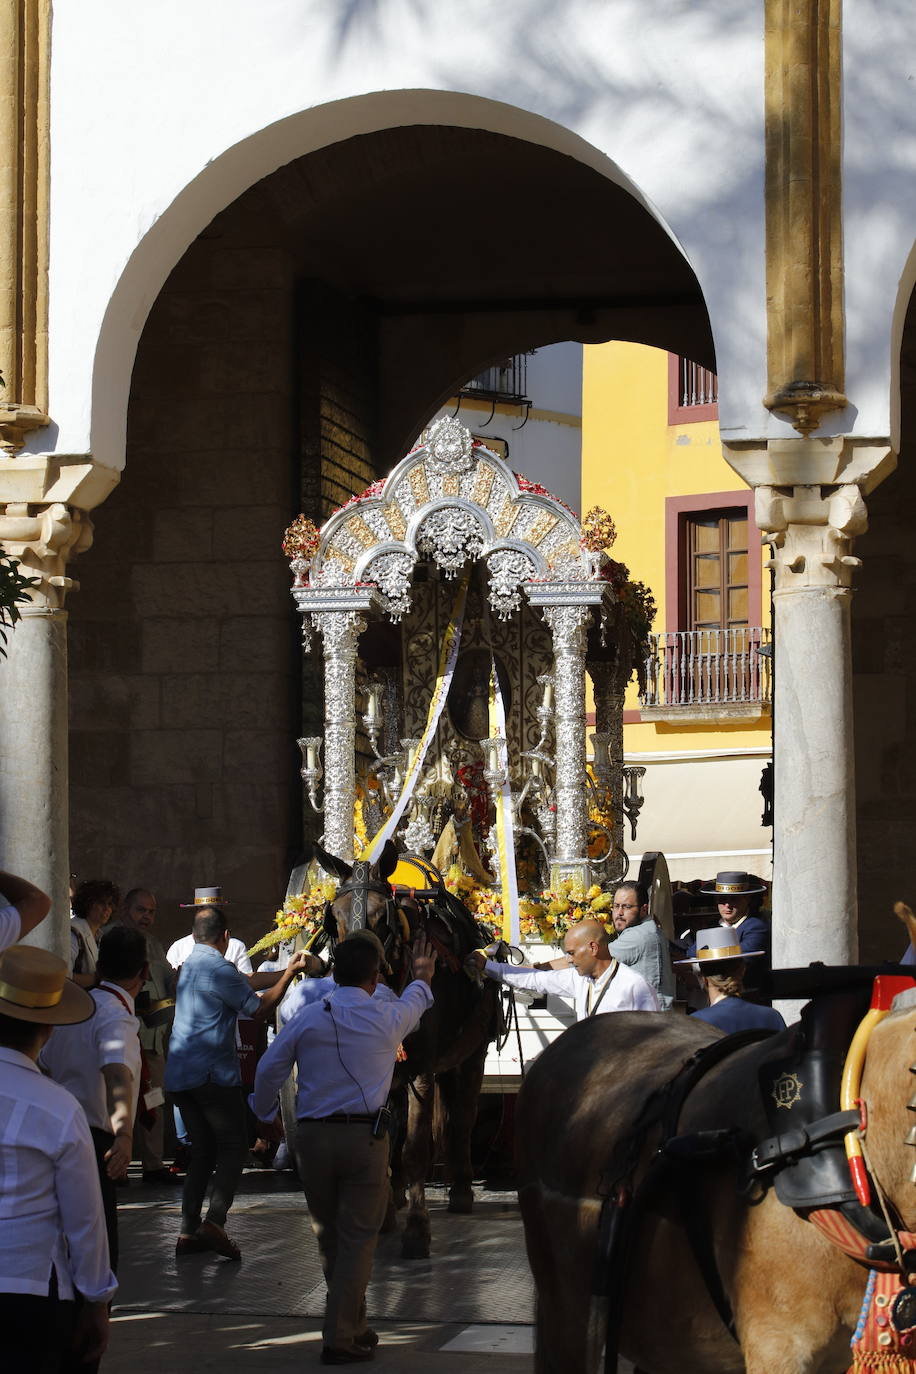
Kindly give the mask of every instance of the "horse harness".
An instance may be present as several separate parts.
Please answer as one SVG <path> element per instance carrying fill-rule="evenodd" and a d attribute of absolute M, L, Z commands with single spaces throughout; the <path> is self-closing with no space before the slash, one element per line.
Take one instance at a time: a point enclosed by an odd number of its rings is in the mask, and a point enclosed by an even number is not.
<path fill-rule="evenodd" d="M 838 1100 L 836 1056 L 829 1053 L 831 1040 L 849 1043 L 848 1026 L 838 1021 L 835 1007 L 825 1010 L 813 1001 L 803 1014 L 801 1034 L 791 1039 L 786 1057 L 766 1061 L 759 1069 L 760 1086 L 770 1124 L 782 1126 L 782 1108 L 787 1112 L 786 1128 L 758 1142 L 734 1126 L 679 1134 L 679 1117 L 688 1098 L 707 1073 L 733 1054 L 772 1034 L 757 1030 L 728 1035 L 696 1051 L 669 1081 L 649 1097 L 630 1134 L 619 1144 L 601 1179 L 599 1193 L 603 1198 L 592 1293 L 608 1299 L 605 1371 L 609 1374 L 616 1368 L 617 1348 L 630 1256 L 641 1216 L 662 1198 L 676 1198 L 691 1249 L 711 1300 L 726 1330 L 737 1341 L 733 1312 L 718 1270 L 702 1195 L 688 1175 L 702 1166 L 732 1161 L 741 1194 L 754 1206 L 772 1185 L 780 1201 L 812 1224 L 844 1253 L 871 1271 L 857 1339 L 876 1291 L 888 1279 L 876 1302 L 890 1310 L 884 1326 L 892 1322 L 905 1349 L 916 1336 L 916 1289 L 905 1287 L 907 1275 L 916 1272 L 916 1236 L 904 1231 L 873 1176 L 871 1193 L 879 1198 L 880 1208 L 862 1204 L 853 1188 L 841 1141 L 851 1130 L 864 1134 L 864 1108 L 824 1113 L 823 1107 Z M 659 1143 L 641 1179 L 633 1183 L 648 1132 L 659 1127 Z M 803 1103 L 800 1088 L 804 1082 L 814 1089 Z M 820 1024 L 833 1015 L 825 1035 Z M 879 1332 L 877 1339 L 885 1344 L 890 1338 Z"/>
<path fill-rule="evenodd" d="M 387 881 L 372 874 L 370 862 L 358 859 L 353 865 L 349 878 L 337 888 L 335 899 L 350 894 L 351 898 L 348 925 L 350 931 L 368 927 L 368 899 L 370 891 L 385 898 L 385 912 L 373 928 L 380 937 L 388 963 L 399 938 L 410 946 L 421 922 L 440 963 L 453 972 L 459 972 L 463 965 L 463 956 L 479 943 L 480 934 L 472 917 L 456 904 L 444 886 L 422 889 L 393 887 Z M 423 920 L 423 906 L 430 903 L 431 911 L 445 927 L 453 941 L 453 947 L 449 947 L 430 927 L 428 921 Z M 332 912 L 332 902 L 325 907 L 325 927 L 333 947 L 337 942 L 336 924 Z M 475 926 L 461 938 L 461 918 Z"/>

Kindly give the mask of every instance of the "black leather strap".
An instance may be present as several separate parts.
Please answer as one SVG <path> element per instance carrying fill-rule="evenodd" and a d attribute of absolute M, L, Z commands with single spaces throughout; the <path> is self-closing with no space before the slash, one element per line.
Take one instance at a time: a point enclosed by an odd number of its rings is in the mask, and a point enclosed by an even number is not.
<path fill-rule="evenodd" d="M 750 1164 L 752 1173 L 760 1175 L 772 1169 L 781 1167 L 792 1160 L 812 1151 L 820 1145 L 829 1143 L 857 1128 L 859 1124 L 859 1112 L 854 1109 L 838 1112 L 772 1137 L 759 1143 L 752 1151 Z"/>

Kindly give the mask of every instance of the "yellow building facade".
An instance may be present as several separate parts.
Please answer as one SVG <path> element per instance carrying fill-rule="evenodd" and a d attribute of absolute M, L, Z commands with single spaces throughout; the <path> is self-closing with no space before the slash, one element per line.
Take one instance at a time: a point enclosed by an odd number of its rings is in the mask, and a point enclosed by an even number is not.
<path fill-rule="evenodd" d="M 771 830 L 763 825 L 762 771 L 772 756 L 769 555 L 753 520 L 752 495 L 722 457 L 713 375 L 657 348 L 617 341 L 585 348 L 583 372 L 582 510 L 598 505 L 612 514 L 619 534 L 610 553 L 651 588 L 658 606 L 644 694 L 634 679 L 627 692 L 624 732 L 625 763 L 646 768 L 636 841 L 627 828 L 626 847 L 634 859 L 649 849 L 665 852 L 673 879 L 711 878 L 720 868 L 742 868 L 771 877 Z"/>

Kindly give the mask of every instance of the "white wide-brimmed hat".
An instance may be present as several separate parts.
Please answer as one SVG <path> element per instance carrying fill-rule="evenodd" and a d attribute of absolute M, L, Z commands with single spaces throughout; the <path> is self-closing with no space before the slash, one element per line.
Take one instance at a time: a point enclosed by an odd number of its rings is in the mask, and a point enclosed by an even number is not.
<path fill-rule="evenodd" d="M 696 938 L 696 953 L 692 958 L 673 961 L 677 964 L 692 964 L 701 970 L 712 963 L 741 960 L 764 956 L 764 951 L 744 951 L 738 942 L 738 938 L 733 927 L 717 926 L 712 928 L 699 931 Z"/>
<path fill-rule="evenodd" d="M 193 903 L 180 903 L 180 909 L 185 909 L 201 907 L 214 907 L 221 908 L 229 904 L 228 900 L 221 898 L 221 887 L 217 886 L 195 888 Z"/>

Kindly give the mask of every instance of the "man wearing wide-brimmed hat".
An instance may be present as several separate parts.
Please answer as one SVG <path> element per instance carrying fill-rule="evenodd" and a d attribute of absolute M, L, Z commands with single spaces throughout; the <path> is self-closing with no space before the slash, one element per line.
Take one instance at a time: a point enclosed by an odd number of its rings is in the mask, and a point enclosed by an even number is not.
<path fill-rule="evenodd" d="M 726 925 L 698 931 L 694 961 L 679 961 L 679 963 L 692 962 L 707 995 L 709 1006 L 692 1013 L 696 1018 L 707 1022 L 730 1034 L 741 1030 L 758 1029 L 777 1031 L 785 1029 L 785 1021 L 775 1009 L 743 1000 L 746 962 L 766 957 L 760 951 L 744 953 L 732 928 Z"/>
<path fill-rule="evenodd" d="M 753 876 L 743 871 L 722 871 L 716 874 L 715 883 L 704 885 L 700 890 L 705 894 L 712 895 L 717 906 L 720 925 L 728 927 L 737 935 L 737 942 L 744 953 L 762 953 L 769 957 L 770 945 L 770 931 L 766 923 L 759 916 L 748 914 L 752 898 L 765 893 L 766 887 Z M 695 946 L 691 946 L 687 952 L 692 957 Z"/>
<path fill-rule="evenodd" d="M 74 1334 L 83 1359 L 98 1359 L 108 1344 L 108 1304 L 118 1286 L 111 1267 L 93 1146 L 85 1116 L 74 1096 L 39 1072 L 36 1060 L 53 1027 L 83 1022 L 95 1012 L 91 996 L 68 979 L 66 963 L 47 951 L 16 944 L 0 954 L 0 1177 L 7 1181 L 0 1195 L 0 1342 L 3 1367 L 10 1370 L 58 1369 Z M 83 1299 L 76 1319 L 74 1302 L 77 1290 Z"/>
<path fill-rule="evenodd" d="M 230 904 L 229 900 L 222 897 L 220 886 L 196 887 L 193 903 L 180 903 L 180 909 L 192 909 L 196 914 L 205 909 L 212 909 L 221 911 Z M 230 936 L 225 956 L 244 976 L 252 975 L 253 968 L 242 940 Z M 181 967 L 193 950 L 195 942 L 193 932 L 175 941 L 168 949 L 166 957 L 172 968 L 176 969 Z"/>

